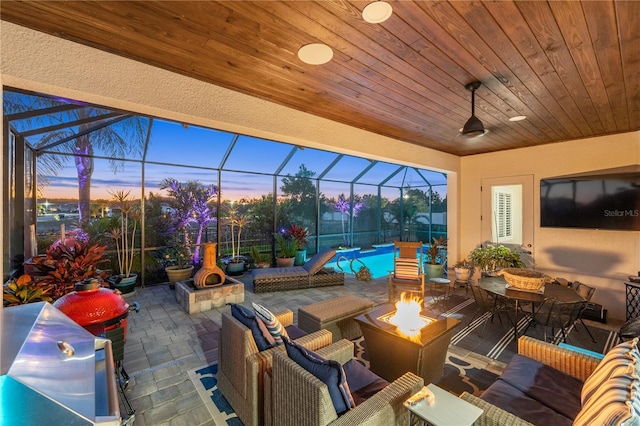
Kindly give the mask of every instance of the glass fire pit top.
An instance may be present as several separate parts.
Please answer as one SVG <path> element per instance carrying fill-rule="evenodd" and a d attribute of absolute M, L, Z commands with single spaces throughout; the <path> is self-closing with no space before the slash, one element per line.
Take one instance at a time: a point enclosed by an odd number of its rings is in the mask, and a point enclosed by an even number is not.
<path fill-rule="evenodd" d="M 397 326 L 399 325 L 394 323 L 391 320 L 396 314 L 397 311 L 393 311 L 388 313 L 377 318 L 380 321 L 391 324 Z M 435 319 L 418 314 L 418 320 L 422 322 L 422 325 L 418 327 L 419 329 L 424 327 L 436 321 L 435 320 Z"/>

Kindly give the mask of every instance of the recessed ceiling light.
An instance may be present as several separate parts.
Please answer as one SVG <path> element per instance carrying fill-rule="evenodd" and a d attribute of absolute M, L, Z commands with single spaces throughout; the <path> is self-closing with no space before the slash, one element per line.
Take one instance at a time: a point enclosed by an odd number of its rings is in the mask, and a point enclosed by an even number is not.
<path fill-rule="evenodd" d="M 380 23 L 385 21 L 392 15 L 393 11 L 392 6 L 388 3 L 384 1 L 376 1 L 369 4 L 364 8 L 362 12 L 362 16 L 365 21 L 369 23 Z"/>
<path fill-rule="evenodd" d="M 314 65 L 318 65 L 323 64 L 328 62 L 332 59 L 333 55 L 333 50 L 328 46 L 324 44 L 318 43 L 313 43 L 301 47 L 298 52 L 298 56 L 301 61 L 308 64 Z"/>
<path fill-rule="evenodd" d="M 525 120 L 527 117 L 523 115 L 519 115 L 521 116 L 516 116 L 509 118 L 509 121 L 516 122 L 514 121 L 518 121 Z"/>

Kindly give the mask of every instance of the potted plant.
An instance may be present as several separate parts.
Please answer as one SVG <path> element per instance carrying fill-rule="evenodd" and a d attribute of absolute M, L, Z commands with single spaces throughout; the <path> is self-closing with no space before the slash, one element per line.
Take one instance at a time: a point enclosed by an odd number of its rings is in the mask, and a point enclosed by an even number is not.
<path fill-rule="evenodd" d="M 287 233 L 297 244 L 297 250 L 294 262 L 294 265 L 300 266 L 303 265 L 306 259 L 306 247 L 308 232 L 308 228 L 292 224 L 288 230 L 287 229 Z"/>
<path fill-rule="evenodd" d="M 256 268 L 268 268 L 271 264 L 270 260 L 270 256 L 268 253 L 264 253 L 260 251 L 259 247 L 254 245 L 250 249 L 250 255 Z"/>
<path fill-rule="evenodd" d="M 184 231 L 184 236 L 183 241 L 179 241 L 179 237 L 174 239 L 174 244 L 168 248 L 164 256 L 166 264 L 165 268 L 170 284 L 170 288 L 175 288 L 175 284 L 180 281 L 185 281 L 190 278 L 194 268 L 192 260 L 192 253 L 188 237 L 188 233 Z"/>
<path fill-rule="evenodd" d="M 116 207 L 120 210 L 121 214 L 119 225 L 107 232 L 107 236 L 115 240 L 117 255 L 119 273 L 110 277 L 109 280 L 114 288 L 116 288 L 124 294 L 133 292 L 137 278 L 137 274 L 132 272 L 133 260 L 136 254 L 135 249 L 135 236 L 139 217 L 139 213 L 134 202 L 130 197 L 130 191 L 117 190 L 119 191 L 109 191 L 115 202 Z"/>
<path fill-rule="evenodd" d="M 469 254 L 469 258 L 474 264 L 481 271 L 483 275 L 493 275 L 502 268 L 526 268 L 526 265 L 522 259 L 520 254 L 515 248 L 511 249 L 500 244 L 486 244 L 478 247 Z"/>
<path fill-rule="evenodd" d="M 276 236 L 276 262 L 278 267 L 290 267 L 294 265 L 295 258 L 298 249 L 296 241 L 289 237 L 286 237 L 279 232 Z"/>
<path fill-rule="evenodd" d="M 475 267 L 473 262 L 467 258 L 464 259 L 454 264 L 454 269 L 455 277 L 456 281 L 460 282 L 464 282 L 468 281 L 473 272 Z"/>
<path fill-rule="evenodd" d="M 444 237 L 440 237 L 437 239 L 432 237 L 432 242 L 426 252 L 427 255 L 427 259 L 424 265 L 424 271 L 427 279 L 442 277 L 444 272 L 444 260 L 442 255 L 442 251 L 446 251 L 447 241 Z"/>
<path fill-rule="evenodd" d="M 245 257 L 240 255 L 242 229 L 248 224 L 248 218 L 244 215 L 239 213 L 236 209 L 232 207 L 226 219 L 230 228 L 232 247 L 231 257 L 227 264 L 227 275 L 238 275 L 243 273 L 245 268 Z"/>
<path fill-rule="evenodd" d="M 17 279 L 12 279 L 6 283 L 3 288 L 3 307 L 13 306 L 44 301 L 45 302 L 53 302 L 51 295 L 52 285 L 42 281 L 35 281 L 29 274 L 23 274 Z"/>
<path fill-rule="evenodd" d="M 105 274 L 98 269 L 99 264 L 107 260 L 102 258 L 107 247 L 95 244 L 90 246 L 82 239 L 66 238 L 64 244 L 59 240 L 53 243 L 46 253 L 44 257 L 33 258 L 34 263 L 32 267 L 41 278 L 37 282 L 51 286 L 50 295 L 54 301 L 68 293 L 74 290 L 75 283 L 90 278 L 98 278 L 103 279 Z"/>

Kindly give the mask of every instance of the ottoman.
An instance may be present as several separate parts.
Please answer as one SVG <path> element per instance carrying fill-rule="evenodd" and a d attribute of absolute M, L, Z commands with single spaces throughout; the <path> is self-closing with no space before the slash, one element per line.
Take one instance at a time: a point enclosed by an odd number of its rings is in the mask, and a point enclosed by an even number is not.
<path fill-rule="evenodd" d="M 374 303 L 370 300 L 350 295 L 346 295 L 301 307 L 298 310 L 298 327 L 309 333 L 323 329 L 331 331 L 333 336 L 333 342 L 336 342 L 343 338 L 350 340 L 356 339 L 362 335 L 359 325 L 354 321 L 354 317 L 364 314 L 373 309 Z"/>

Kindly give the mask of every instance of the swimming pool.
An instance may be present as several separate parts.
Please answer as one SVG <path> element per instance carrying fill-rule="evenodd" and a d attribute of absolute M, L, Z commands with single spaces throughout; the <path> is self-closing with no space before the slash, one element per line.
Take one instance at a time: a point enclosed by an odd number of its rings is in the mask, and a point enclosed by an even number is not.
<path fill-rule="evenodd" d="M 385 253 L 371 252 L 372 253 L 362 252 L 357 255 L 357 258 L 352 260 L 352 257 L 347 258 L 339 252 L 336 258 L 339 262 L 333 261 L 326 264 L 327 267 L 332 267 L 337 270 L 341 268 L 346 273 L 354 275 L 354 273 L 349 266 L 352 265 L 355 272 L 359 271 L 363 264 L 370 270 L 372 278 L 378 278 L 387 276 L 390 270 L 393 270 L 393 255 L 392 250 Z"/>

